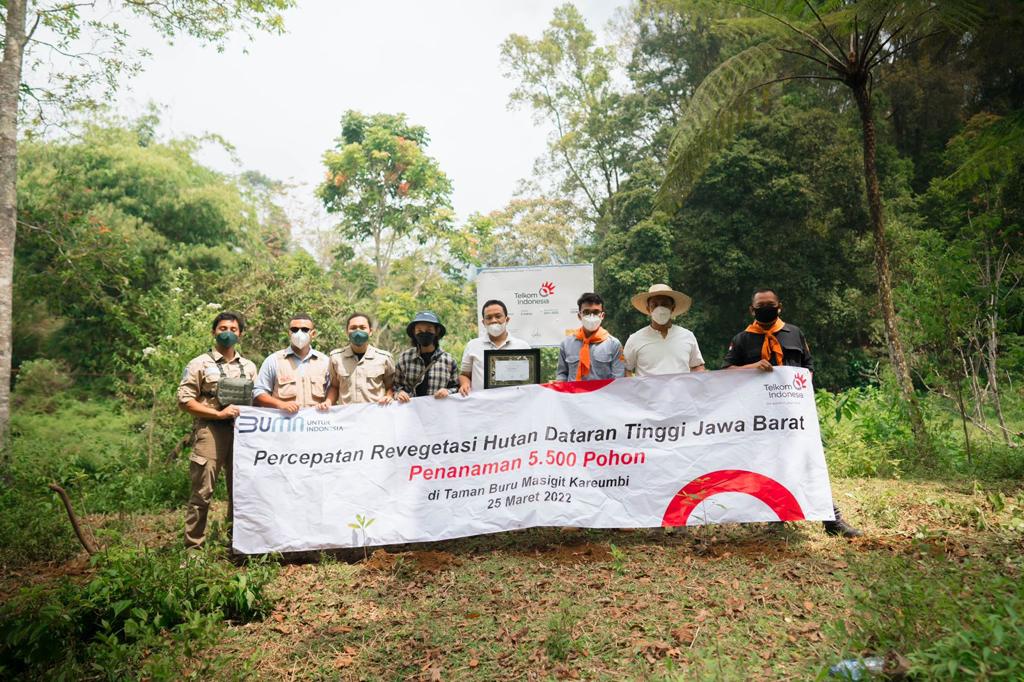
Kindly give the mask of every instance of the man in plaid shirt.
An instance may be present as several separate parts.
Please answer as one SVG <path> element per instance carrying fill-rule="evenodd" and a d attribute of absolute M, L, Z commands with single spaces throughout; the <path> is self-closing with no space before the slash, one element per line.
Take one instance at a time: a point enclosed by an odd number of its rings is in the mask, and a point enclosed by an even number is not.
<path fill-rule="evenodd" d="M 459 367 L 452 356 L 439 348 L 439 342 L 446 332 L 437 315 L 429 311 L 418 312 L 405 330 L 415 346 L 402 352 L 397 359 L 394 385 L 395 397 L 400 402 L 407 402 L 413 397 L 421 397 L 431 395 L 438 399 L 447 397 L 450 392 L 458 388 Z"/>

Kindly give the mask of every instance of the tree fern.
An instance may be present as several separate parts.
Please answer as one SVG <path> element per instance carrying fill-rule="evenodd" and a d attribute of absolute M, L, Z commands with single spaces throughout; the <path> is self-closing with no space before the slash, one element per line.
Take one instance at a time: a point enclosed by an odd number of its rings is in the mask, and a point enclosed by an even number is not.
<path fill-rule="evenodd" d="M 1016 111 L 1004 117 L 995 120 L 978 131 L 973 142 L 972 151 L 957 170 L 942 181 L 950 191 L 961 191 L 978 183 L 1013 171 L 1024 163 L 1024 111 Z"/>
<path fill-rule="evenodd" d="M 868 89 L 877 67 L 892 60 L 899 52 L 921 40 L 941 32 L 964 34 L 981 23 L 983 15 L 977 3 L 953 0 L 943 2 L 876 0 L 811 2 L 807 0 L 755 0 L 714 3 L 697 0 L 685 4 L 690 12 L 711 12 L 720 34 L 748 46 L 710 72 L 685 105 L 670 146 L 666 176 L 657 196 L 660 208 L 672 209 L 684 201 L 716 152 L 726 145 L 742 123 L 753 111 L 752 98 L 758 88 L 793 79 L 819 79 L 840 81 L 853 88 L 866 80 Z"/>

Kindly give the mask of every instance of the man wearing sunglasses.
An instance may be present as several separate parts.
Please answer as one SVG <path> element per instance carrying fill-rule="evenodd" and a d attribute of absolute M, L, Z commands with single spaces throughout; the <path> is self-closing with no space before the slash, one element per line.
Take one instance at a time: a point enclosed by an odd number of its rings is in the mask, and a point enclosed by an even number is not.
<path fill-rule="evenodd" d="M 329 404 L 325 403 L 330 385 L 329 360 L 327 356 L 311 347 L 311 343 L 317 334 L 312 317 L 304 312 L 293 316 L 289 323 L 290 346 L 272 354 L 263 362 L 253 389 L 254 404 L 263 407 L 277 408 L 289 413 L 294 413 L 303 408 L 314 407 L 322 411 L 329 409 Z"/>

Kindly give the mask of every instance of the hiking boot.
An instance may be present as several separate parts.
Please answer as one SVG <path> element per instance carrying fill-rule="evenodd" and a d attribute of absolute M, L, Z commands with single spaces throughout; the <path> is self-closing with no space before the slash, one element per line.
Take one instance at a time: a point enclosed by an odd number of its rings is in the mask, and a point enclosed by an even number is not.
<path fill-rule="evenodd" d="M 840 510 L 834 506 L 834 511 L 835 521 L 824 521 L 823 526 L 827 535 L 834 536 L 840 536 L 846 538 L 855 538 L 863 535 L 862 531 L 848 524 L 842 517 Z"/>

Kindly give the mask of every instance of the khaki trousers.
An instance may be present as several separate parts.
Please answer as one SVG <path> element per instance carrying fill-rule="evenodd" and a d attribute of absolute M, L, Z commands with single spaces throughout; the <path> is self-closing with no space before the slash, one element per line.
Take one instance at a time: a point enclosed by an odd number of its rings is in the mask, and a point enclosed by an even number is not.
<path fill-rule="evenodd" d="M 226 479 L 228 501 L 227 518 L 229 529 L 233 519 L 233 473 L 232 469 L 233 437 L 234 420 L 209 421 L 201 420 L 197 422 L 195 441 L 190 459 L 190 472 L 191 491 L 185 517 L 185 548 L 199 548 L 204 544 L 209 507 L 218 475 L 223 471 Z"/>

